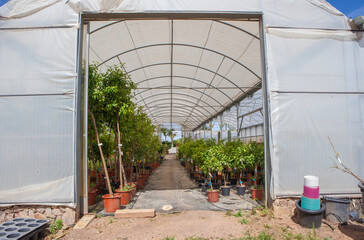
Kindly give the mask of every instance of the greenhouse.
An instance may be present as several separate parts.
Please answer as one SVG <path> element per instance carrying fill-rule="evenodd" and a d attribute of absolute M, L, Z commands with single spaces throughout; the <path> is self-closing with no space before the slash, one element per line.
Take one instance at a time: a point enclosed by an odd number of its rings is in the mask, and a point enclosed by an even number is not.
<path fill-rule="evenodd" d="M 64 205 L 76 208 L 78 213 L 87 212 L 87 130 L 91 127 L 88 123 L 89 66 L 93 64 L 103 73 L 112 66 L 122 64 L 136 86 L 134 102 L 142 108 L 155 126 L 178 126 L 182 137 L 203 138 L 240 139 L 244 142 L 265 142 L 265 197 L 267 205 L 271 205 L 274 199 L 302 195 L 303 175 L 319 176 L 321 194 L 355 196 L 359 194 L 358 182 L 350 176 L 332 168 L 335 161 L 335 154 L 328 138 L 330 138 L 343 161 L 360 176 L 364 177 L 364 97 L 364 45 L 363 32 L 347 17 L 323 0 L 260 0 L 256 1 L 242 0 L 213 1 L 165 0 L 146 1 L 124 0 L 25 0 L 9 2 L 0 8 L 0 133 L 0 181 L 0 202 L 1 206 L 22 205 Z"/>

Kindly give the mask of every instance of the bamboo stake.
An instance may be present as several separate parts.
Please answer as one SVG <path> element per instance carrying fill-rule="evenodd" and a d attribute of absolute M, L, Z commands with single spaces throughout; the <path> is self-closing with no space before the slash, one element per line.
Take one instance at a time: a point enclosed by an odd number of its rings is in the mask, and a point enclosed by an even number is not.
<path fill-rule="evenodd" d="M 105 175 L 106 177 L 108 190 L 111 197 L 113 197 L 113 193 L 112 191 L 109 177 L 106 165 L 106 163 L 102 150 L 97 127 L 95 119 L 93 114 L 89 109 L 88 111 L 91 116 L 93 124 L 95 128 L 97 142 L 103 164 L 104 168 Z"/>

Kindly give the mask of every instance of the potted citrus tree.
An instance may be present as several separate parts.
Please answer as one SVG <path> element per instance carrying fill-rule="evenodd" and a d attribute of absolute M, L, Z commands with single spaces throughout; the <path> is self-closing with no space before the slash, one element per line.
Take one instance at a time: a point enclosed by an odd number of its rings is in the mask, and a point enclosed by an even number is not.
<path fill-rule="evenodd" d="M 247 154 L 247 149 L 246 145 L 241 142 L 233 149 L 233 151 L 231 154 L 232 161 L 231 159 L 232 166 L 237 172 L 237 182 L 236 186 L 238 194 L 239 195 L 244 195 L 245 193 L 246 186 L 242 178 L 244 174 L 244 169 L 246 168 L 246 164 L 245 157 Z"/>
<path fill-rule="evenodd" d="M 253 184 L 251 188 L 252 198 L 254 201 L 255 199 L 262 200 L 263 198 L 263 187 L 258 185 L 258 168 L 263 168 L 264 166 L 264 146 L 261 144 L 257 144 L 256 142 L 252 142 L 247 145 L 248 151 L 248 153 L 246 157 L 246 160 L 249 166 L 253 168 L 254 170 Z"/>
<path fill-rule="evenodd" d="M 223 148 L 224 146 L 221 144 L 217 144 L 219 145 L 213 146 L 207 150 L 202 154 L 203 158 L 203 164 L 201 168 L 204 173 L 209 176 L 209 182 L 208 184 L 210 188 L 207 190 L 209 203 L 210 202 L 218 202 L 218 201 L 219 195 L 218 197 L 219 190 L 215 190 L 213 187 L 212 182 L 212 172 L 216 172 L 224 170 L 223 169 L 223 161 L 221 161 L 222 154 Z"/>

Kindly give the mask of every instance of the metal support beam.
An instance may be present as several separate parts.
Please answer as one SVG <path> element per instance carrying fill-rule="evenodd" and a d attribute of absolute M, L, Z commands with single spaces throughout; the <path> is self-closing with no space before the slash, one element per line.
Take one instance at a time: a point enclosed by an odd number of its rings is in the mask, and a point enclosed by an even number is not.
<path fill-rule="evenodd" d="M 250 95 L 254 94 L 261 86 L 261 82 L 260 82 L 255 85 L 249 90 L 236 100 L 235 101 L 231 103 L 226 106 L 221 110 L 205 121 L 200 124 L 196 129 L 200 126 L 201 126 L 207 122 L 222 114 L 225 110 L 230 108 L 236 104 L 240 102 L 244 99 Z"/>
<path fill-rule="evenodd" d="M 250 112 L 249 112 L 237 117 L 238 119 L 241 118 L 245 117 L 246 116 L 253 114 L 257 112 L 261 112 L 262 113 L 263 108 L 259 108 L 254 110 Z"/>

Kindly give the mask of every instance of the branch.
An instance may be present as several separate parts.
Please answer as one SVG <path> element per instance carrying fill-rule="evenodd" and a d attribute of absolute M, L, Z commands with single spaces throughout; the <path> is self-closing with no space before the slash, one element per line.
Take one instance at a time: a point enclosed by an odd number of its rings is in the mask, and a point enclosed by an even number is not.
<path fill-rule="evenodd" d="M 342 166 L 340 167 L 339 165 L 335 164 L 334 168 L 338 169 L 345 173 L 347 173 L 351 175 L 361 182 L 363 184 L 364 184 L 364 180 L 362 179 L 351 171 L 341 160 L 340 158 L 340 154 L 337 152 L 336 151 L 334 146 L 330 138 L 328 136 L 328 139 L 330 142 L 334 152 L 335 152 L 336 158 L 340 164 Z"/>

